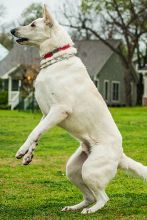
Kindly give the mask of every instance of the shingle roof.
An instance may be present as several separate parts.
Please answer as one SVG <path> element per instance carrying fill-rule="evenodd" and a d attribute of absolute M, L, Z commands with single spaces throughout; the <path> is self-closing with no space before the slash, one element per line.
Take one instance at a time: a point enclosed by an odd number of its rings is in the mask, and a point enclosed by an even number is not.
<path fill-rule="evenodd" d="M 81 40 L 83 41 L 78 41 L 76 42 L 76 46 L 78 49 L 78 56 L 80 57 L 87 68 L 88 71 L 91 76 L 93 76 L 99 73 L 102 68 L 109 59 L 114 52 L 107 46 L 105 44 L 98 40 Z M 120 43 L 120 41 L 119 40 L 115 40 L 111 39 L 113 40 L 108 40 L 110 44 L 117 48 Z"/>
<path fill-rule="evenodd" d="M 75 45 L 78 50 L 78 55 L 86 66 L 90 75 L 92 76 L 98 73 L 114 52 L 105 45 L 105 44 L 98 40 L 81 40 L 83 41 L 79 41 L 75 42 Z M 2 76 L 13 68 L 17 66 L 22 64 L 25 65 L 30 65 L 34 64 L 39 65 L 40 62 L 38 49 L 33 47 L 25 46 L 21 46 L 15 43 L 13 48 L 5 58 L 0 63 L 0 76 Z M 110 43 L 117 48 L 117 45 L 118 47 L 120 41 L 116 40 L 109 40 Z"/>
<path fill-rule="evenodd" d="M 8 51 L 1 43 L 0 45 L 0 61 L 7 56 L 8 52 Z"/>
<path fill-rule="evenodd" d="M 22 64 L 25 65 L 30 65 L 35 64 L 39 65 L 40 62 L 38 49 L 31 47 L 25 46 L 21 46 L 17 44 L 14 44 L 14 46 L 7 56 L 0 62 L 0 76 L 2 76 L 13 68 L 17 66 Z"/>

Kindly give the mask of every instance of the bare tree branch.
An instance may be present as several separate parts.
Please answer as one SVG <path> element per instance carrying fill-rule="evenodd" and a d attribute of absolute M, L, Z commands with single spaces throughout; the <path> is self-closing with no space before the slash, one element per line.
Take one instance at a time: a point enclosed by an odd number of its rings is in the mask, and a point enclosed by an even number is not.
<path fill-rule="evenodd" d="M 80 37 L 86 38 L 90 35 L 100 40 L 121 58 L 125 65 L 128 70 L 125 74 L 125 81 L 127 85 L 126 90 L 126 96 L 129 104 L 131 99 L 130 91 L 131 91 L 129 83 L 133 74 L 132 65 L 132 61 L 135 53 L 137 54 L 139 63 L 143 56 L 141 52 L 140 42 L 143 42 L 143 39 L 145 39 L 145 35 L 147 32 L 147 27 L 146 23 L 147 15 L 147 2 L 143 0 L 135 0 L 137 1 L 129 0 L 128 1 L 122 0 L 109 0 L 99 1 L 83 0 L 84 8 L 85 11 L 80 10 L 79 9 L 75 16 L 73 12 L 73 7 L 69 14 L 68 7 L 64 12 L 65 18 L 69 22 L 65 25 L 77 31 L 78 35 L 81 33 Z M 113 45 L 107 40 L 109 37 L 120 38 L 124 43 L 124 45 L 120 44 L 120 48 L 117 48 Z M 91 16 L 95 11 L 96 15 L 95 19 Z"/>

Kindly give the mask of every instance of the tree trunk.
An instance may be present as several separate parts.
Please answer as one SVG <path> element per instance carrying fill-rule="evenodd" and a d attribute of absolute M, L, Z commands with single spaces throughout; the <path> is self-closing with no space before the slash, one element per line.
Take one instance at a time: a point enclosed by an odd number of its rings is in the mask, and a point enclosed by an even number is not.
<path fill-rule="evenodd" d="M 125 96 L 126 106 L 132 106 L 132 101 L 131 88 L 131 84 L 132 76 L 130 68 L 127 68 L 125 72 L 124 80 L 125 84 Z"/>
<path fill-rule="evenodd" d="M 142 100 L 144 88 L 143 83 L 143 75 L 141 74 L 139 74 L 139 80 L 137 86 L 137 105 L 142 105 Z"/>

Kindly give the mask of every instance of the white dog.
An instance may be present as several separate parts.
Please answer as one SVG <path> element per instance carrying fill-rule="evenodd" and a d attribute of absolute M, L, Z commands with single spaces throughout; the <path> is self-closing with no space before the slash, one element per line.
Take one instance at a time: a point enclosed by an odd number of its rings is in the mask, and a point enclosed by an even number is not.
<path fill-rule="evenodd" d="M 23 145 L 16 154 L 17 159 L 24 157 L 23 164 L 28 164 L 32 161 L 32 156 L 39 138 L 44 132 L 57 125 L 65 129 L 80 142 L 80 146 L 74 154 L 72 155 L 67 164 L 67 175 L 71 182 L 75 184 L 80 189 L 85 199 L 79 204 L 65 207 L 62 211 L 77 210 L 83 208 L 82 214 L 95 212 L 103 207 L 109 199 L 105 191 L 107 185 L 117 172 L 117 168 L 128 169 L 133 171 L 141 177 L 147 180 L 147 167 L 127 157 L 123 152 L 121 135 L 103 99 L 97 90 L 90 78 L 85 67 L 81 61 L 76 55 L 76 50 L 70 37 L 67 33 L 58 23 L 48 11 L 45 5 L 43 18 L 40 18 L 28 25 L 11 30 L 11 33 L 18 38 L 17 41 L 20 44 L 32 45 L 40 48 L 41 64 L 41 70 L 37 77 L 35 84 L 35 96 L 37 101 L 44 116 L 38 125 L 31 133 Z M 89 204 L 96 202 L 91 208 L 86 208 Z"/>

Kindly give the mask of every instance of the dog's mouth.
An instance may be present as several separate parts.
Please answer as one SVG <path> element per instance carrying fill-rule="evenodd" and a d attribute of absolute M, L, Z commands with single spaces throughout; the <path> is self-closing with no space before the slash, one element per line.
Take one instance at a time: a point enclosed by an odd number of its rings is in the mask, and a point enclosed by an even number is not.
<path fill-rule="evenodd" d="M 17 38 L 16 42 L 18 43 L 22 43 L 27 42 L 30 40 L 27 38 Z"/>

